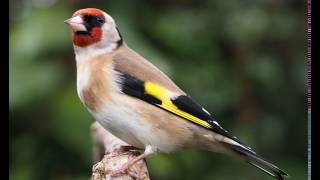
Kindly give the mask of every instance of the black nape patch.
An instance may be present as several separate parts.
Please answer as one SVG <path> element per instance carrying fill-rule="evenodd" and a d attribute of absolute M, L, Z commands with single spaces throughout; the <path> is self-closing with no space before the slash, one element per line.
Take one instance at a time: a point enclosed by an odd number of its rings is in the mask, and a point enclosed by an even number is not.
<path fill-rule="evenodd" d="M 116 29 L 118 33 L 120 38 L 117 42 L 117 48 L 121 46 L 123 43 L 123 38 L 118 28 L 118 26 Z"/>

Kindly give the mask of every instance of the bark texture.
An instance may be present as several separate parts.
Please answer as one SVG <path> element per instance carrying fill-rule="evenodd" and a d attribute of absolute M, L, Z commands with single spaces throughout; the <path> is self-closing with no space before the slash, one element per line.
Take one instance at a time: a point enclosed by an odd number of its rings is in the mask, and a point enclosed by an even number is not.
<path fill-rule="evenodd" d="M 138 151 L 130 150 L 129 149 L 131 146 L 114 136 L 103 128 L 99 123 L 96 122 L 91 125 L 91 133 L 93 140 L 94 145 L 93 149 L 94 161 L 95 165 L 93 165 L 92 172 L 93 170 L 91 180 L 132 180 L 136 179 L 143 180 L 150 180 L 147 167 L 145 161 L 140 161 L 131 166 L 129 170 L 131 174 L 136 174 L 136 178 L 127 174 L 122 174 L 116 177 L 111 177 L 110 172 L 119 168 L 124 164 L 130 160 L 141 154 Z"/>

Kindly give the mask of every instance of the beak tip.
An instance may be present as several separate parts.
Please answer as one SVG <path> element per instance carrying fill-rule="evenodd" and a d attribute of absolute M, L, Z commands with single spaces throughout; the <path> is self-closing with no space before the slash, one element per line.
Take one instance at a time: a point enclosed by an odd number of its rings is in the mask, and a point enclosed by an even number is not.
<path fill-rule="evenodd" d="M 77 16 L 76 16 L 74 17 L 73 17 L 64 21 L 64 23 L 71 27 L 72 30 L 75 31 L 85 31 L 87 30 L 81 17 Z"/>

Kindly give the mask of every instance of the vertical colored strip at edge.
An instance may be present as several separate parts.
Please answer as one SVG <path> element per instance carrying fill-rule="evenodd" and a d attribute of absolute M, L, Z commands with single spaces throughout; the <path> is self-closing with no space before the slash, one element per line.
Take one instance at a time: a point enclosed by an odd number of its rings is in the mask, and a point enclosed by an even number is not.
<path fill-rule="evenodd" d="M 307 0 L 307 47 L 307 72 L 307 98 L 308 111 L 307 113 L 308 117 L 307 121 L 308 119 L 308 180 L 311 180 L 311 0 Z"/>

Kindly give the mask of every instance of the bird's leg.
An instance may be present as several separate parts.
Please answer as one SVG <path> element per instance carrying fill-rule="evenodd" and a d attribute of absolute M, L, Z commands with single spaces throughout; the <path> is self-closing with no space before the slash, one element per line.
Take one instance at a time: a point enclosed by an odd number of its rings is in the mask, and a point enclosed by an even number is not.
<path fill-rule="evenodd" d="M 117 176 L 121 174 L 127 174 L 137 179 L 139 179 L 139 178 L 136 174 L 129 171 L 129 168 L 134 164 L 141 160 L 142 160 L 146 157 L 154 154 L 157 153 L 157 150 L 151 146 L 146 146 L 144 153 L 138 156 L 122 165 L 119 169 L 111 171 L 110 173 L 111 177 L 113 177 Z"/>
<path fill-rule="evenodd" d="M 128 153 L 130 151 L 135 151 L 140 149 L 138 148 L 133 146 L 127 145 L 129 146 L 124 145 L 122 146 L 121 146 L 110 153 L 109 152 L 108 157 L 114 157 Z"/>

